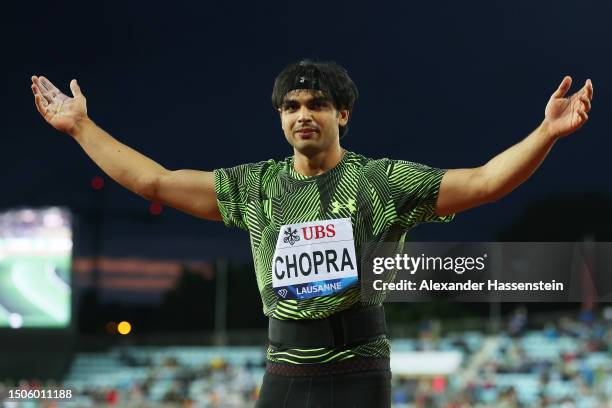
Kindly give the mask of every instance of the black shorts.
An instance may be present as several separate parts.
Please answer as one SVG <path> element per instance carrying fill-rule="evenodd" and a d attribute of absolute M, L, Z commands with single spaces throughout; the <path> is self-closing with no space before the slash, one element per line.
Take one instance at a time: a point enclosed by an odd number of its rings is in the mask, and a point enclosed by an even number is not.
<path fill-rule="evenodd" d="M 391 370 L 382 370 L 314 376 L 302 375 L 295 376 L 274 374 L 267 370 L 264 376 L 259 398 L 256 404 L 256 408 L 370 408 L 389 408 L 391 404 Z"/>

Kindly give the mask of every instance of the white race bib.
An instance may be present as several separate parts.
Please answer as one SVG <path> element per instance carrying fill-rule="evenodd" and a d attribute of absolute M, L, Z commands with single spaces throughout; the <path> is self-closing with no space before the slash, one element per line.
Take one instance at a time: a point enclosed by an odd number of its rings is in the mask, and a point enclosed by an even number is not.
<path fill-rule="evenodd" d="M 357 266 L 352 225 L 350 218 L 344 218 L 285 225 L 281 227 L 272 263 L 272 278 L 273 288 L 278 297 L 285 299 L 303 299 L 340 293 L 358 282 Z"/>

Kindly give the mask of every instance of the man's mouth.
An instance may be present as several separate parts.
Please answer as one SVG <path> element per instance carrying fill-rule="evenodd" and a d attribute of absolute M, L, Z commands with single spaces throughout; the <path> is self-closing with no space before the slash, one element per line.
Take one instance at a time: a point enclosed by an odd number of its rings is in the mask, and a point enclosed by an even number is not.
<path fill-rule="evenodd" d="M 307 139 L 312 137 L 313 136 L 317 133 L 317 129 L 313 128 L 303 128 L 299 129 L 295 132 L 299 137 Z"/>

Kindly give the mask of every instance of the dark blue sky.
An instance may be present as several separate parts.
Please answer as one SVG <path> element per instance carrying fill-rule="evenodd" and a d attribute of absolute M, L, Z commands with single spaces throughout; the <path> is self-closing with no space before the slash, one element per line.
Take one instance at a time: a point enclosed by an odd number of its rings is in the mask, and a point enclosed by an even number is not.
<path fill-rule="evenodd" d="M 0 30 L 3 38 L 2 159 L 0 208 L 27 205 L 66 205 L 81 210 L 105 208 L 102 251 L 108 254 L 212 259 L 219 253 L 250 257 L 247 234 L 167 209 L 153 222 L 136 217 L 147 212 L 147 202 L 107 180 L 104 205 L 100 204 L 100 193 L 91 191 L 90 179 L 101 173 L 70 137 L 54 131 L 38 116 L 29 87 L 31 74 L 46 75 L 67 94 L 69 79 L 77 78 L 87 99 L 90 117 L 120 140 L 170 168 L 212 169 L 271 158 L 282 158 L 291 154 L 269 99 L 274 78 L 285 65 L 305 57 L 335 60 L 346 67 L 361 91 L 343 147 L 371 157 L 394 157 L 448 168 L 477 166 L 527 135 L 541 120 L 546 102 L 565 74 L 572 75 L 577 86 L 592 77 L 595 89 L 590 121 L 581 131 L 559 142 L 538 172 L 523 186 L 502 201 L 458 215 L 452 224 L 419 226 L 413 233 L 422 240 L 493 240 L 500 228 L 513 223 L 529 203 L 555 193 L 596 191 L 611 193 L 610 159 L 612 45 L 611 4 L 599 1 L 519 1 L 437 2 L 376 2 L 375 6 L 352 2 L 104 2 L 44 2 L 10 6 Z M 81 232 L 83 254 L 90 251 L 91 224 L 86 221 Z"/>

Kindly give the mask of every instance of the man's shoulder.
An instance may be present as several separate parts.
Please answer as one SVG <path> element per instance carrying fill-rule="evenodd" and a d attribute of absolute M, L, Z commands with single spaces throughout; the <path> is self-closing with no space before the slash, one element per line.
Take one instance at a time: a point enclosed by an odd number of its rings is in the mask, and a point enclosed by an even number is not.
<path fill-rule="evenodd" d="M 409 168 L 415 170 L 429 170 L 433 168 L 430 166 L 416 162 L 400 159 L 395 159 L 386 157 L 378 158 L 372 158 L 353 152 L 347 151 L 347 155 L 349 155 L 349 160 L 346 162 L 359 166 L 377 168 L 375 167 L 396 168 L 394 167 L 403 168 Z"/>
<path fill-rule="evenodd" d="M 385 168 L 390 164 L 392 160 L 387 158 L 373 158 L 362 155 L 351 151 L 347 151 L 346 164 L 349 166 L 359 168 L 364 171 Z"/>
<path fill-rule="evenodd" d="M 271 159 L 256 162 L 244 163 L 233 166 L 216 169 L 215 171 L 222 171 L 231 173 L 235 172 L 242 173 L 258 173 L 277 172 L 281 169 L 286 165 L 287 159 L 281 160 Z"/>

